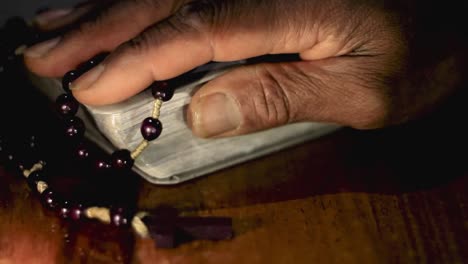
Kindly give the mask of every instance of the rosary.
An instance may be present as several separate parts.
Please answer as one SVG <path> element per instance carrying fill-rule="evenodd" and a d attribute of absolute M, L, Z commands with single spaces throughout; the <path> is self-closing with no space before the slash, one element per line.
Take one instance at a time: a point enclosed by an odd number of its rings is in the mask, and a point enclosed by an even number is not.
<path fill-rule="evenodd" d="M 233 237 L 232 219 L 221 217 L 180 217 L 175 209 L 169 208 L 134 212 L 123 207 L 113 206 L 84 205 L 78 201 L 71 202 L 61 196 L 52 188 L 47 175 L 49 162 L 42 157 L 35 157 L 28 160 L 22 160 L 15 150 L 11 149 L 12 144 L 0 130 L 0 155 L 5 164 L 13 167 L 21 176 L 25 178 L 32 191 L 37 193 L 45 207 L 57 213 L 61 218 L 71 221 L 77 221 L 85 219 L 100 221 L 104 224 L 110 224 L 117 228 L 129 228 L 139 237 L 153 239 L 157 248 L 172 248 L 177 246 L 177 235 L 182 233 L 192 239 L 207 240 L 220 240 L 229 239 Z M 129 173 L 134 165 L 134 161 L 142 154 L 152 141 L 156 140 L 161 134 L 163 126 L 159 119 L 161 108 L 164 102 L 169 101 L 174 93 L 174 84 L 169 81 L 156 81 L 150 86 L 154 99 L 154 105 L 152 113 L 142 121 L 141 128 L 142 141 L 134 150 L 125 149 L 117 150 L 108 157 L 95 160 L 90 163 L 95 165 L 94 171 L 108 173 L 122 174 Z M 70 91 L 69 87 L 71 83 L 84 73 L 98 64 L 105 58 L 105 54 L 100 54 L 65 74 L 62 79 L 62 85 L 64 93 L 56 98 L 55 107 L 63 125 L 62 131 L 69 144 L 73 146 L 75 158 L 82 160 L 89 160 L 94 158 L 93 151 L 84 144 L 85 124 L 77 115 L 80 105 Z M 20 52 L 22 48 L 49 37 L 36 31 L 26 24 L 22 18 L 14 17 L 6 22 L 4 28 L 0 30 L 4 36 L 0 41 L 1 54 L 0 77 L 19 74 Z M 37 136 L 31 135 L 29 144 L 32 148 L 36 147 L 35 142 Z"/>

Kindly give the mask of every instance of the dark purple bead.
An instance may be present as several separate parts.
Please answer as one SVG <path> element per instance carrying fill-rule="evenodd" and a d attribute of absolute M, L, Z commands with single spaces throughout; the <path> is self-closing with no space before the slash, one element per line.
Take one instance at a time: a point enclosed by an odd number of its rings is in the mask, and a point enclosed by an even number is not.
<path fill-rule="evenodd" d="M 150 141 L 157 139 L 160 135 L 162 131 L 162 126 L 161 122 L 157 119 L 152 118 L 148 116 L 143 122 L 141 126 L 141 133 L 144 139 Z"/>
<path fill-rule="evenodd" d="M 7 167 L 22 173 L 23 170 L 26 169 L 24 164 L 18 158 L 16 154 L 11 153 L 7 153 L 5 156 L 7 164 Z"/>
<path fill-rule="evenodd" d="M 38 148 L 38 138 L 35 136 L 30 136 L 29 138 L 28 145 L 31 150 L 37 150 Z"/>
<path fill-rule="evenodd" d="M 88 159 L 90 154 L 88 149 L 86 145 L 84 144 L 79 144 L 75 151 L 76 155 L 79 160 L 86 160 Z"/>
<path fill-rule="evenodd" d="M 82 120 L 78 117 L 70 117 L 65 120 L 65 135 L 70 138 L 75 139 L 81 139 L 84 134 L 85 130 L 85 126 Z"/>
<path fill-rule="evenodd" d="M 109 162 L 102 160 L 98 160 L 96 163 L 96 169 L 101 172 L 109 170 L 111 168 L 111 164 L 110 166 Z"/>
<path fill-rule="evenodd" d="M 37 183 L 40 181 L 45 181 L 44 172 L 42 171 L 34 171 L 29 175 L 27 179 L 28 184 L 32 190 L 37 190 Z"/>
<path fill-rule="evenodd" d="M 111 220 L 111 224 L 117 227 L 123 226 L 127 226 L 130 222 L 131 218 L 129 213 L 124 210 L 123 208 L 119 207 L 117 208 L 111 208 L 110 212 Z"/>
<path fill-rule="evenodd" d="M 30 161 L 35 162 L 42 157 L 43 157 L 44 150 L 42 148 L 41 141 L 37 138 L 39 137 L 32 135 L 34 136 L 29 136 L 28 140 L 26 142 L 26 152 L 28 152 L 28 155 L 27 155 Z"/>
<path fill-rule="evenodd" d="M 113 153 L 112 156 L 112 167 L 116 169 L 129 169 L 133 166 L 134 162 L 134 161 L 129 150 L 123 149 L 122 150 L 118 150 Z"/>
<path fill-rule="evenodd" d="M 62 94 L 57 98 L 56 103 L 57 111 L 62 115 L 67 117 L 72 116 L 74 116 L 77 112 L 79 108 L 79 104 L 74 97 L 70 94 Z"/>
<path fill-rule="evenodd" d="M 83 214 L 83 206 L 79 204 L 72 206 L 70 210 L 69 215 L 71 219 L 76 221 L 81 219 Z"/>
<path fill-rule="evenodd" d="M 42 194 L 41 196 L 45 205 L 50 209 L 54 209 L 58 207 L 60 198 L 58 196 L 55 192 L 49 189 L 46 189 Z"/>
<path fill-rule="evenodd" d="M 172 86 L 171 88 L 169 84 L 167 81 L 159 81 L 155 82 L 150 86 L 152 94 L 155 99 L 160 99 L 165 102 L 171 100 L 174 94 L 174 90 Z"/>
<path fill-rule="evenodd" d="M 60 205 L 58 212 L 60 217 L 64 219 L 68 219 L 70 216 L 70 203 L 67 201 L 63 201 Z"/>
<path fill-rule="evenodd" d="M 76 79 L 80 77 L 79 71 L 73 70 L 68 72 L 63 76 L 62 81 L 62 86 L 65 92 L 70 92 L 70 86 L 72 82 L 76 80 Z"/>

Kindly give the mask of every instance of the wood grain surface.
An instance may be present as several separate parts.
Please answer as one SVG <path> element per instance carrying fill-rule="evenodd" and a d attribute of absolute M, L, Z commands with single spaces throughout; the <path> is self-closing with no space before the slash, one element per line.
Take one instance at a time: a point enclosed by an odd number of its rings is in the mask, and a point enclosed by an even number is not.
<path fill-rule="evenodd" d="M 232 240 L 217 242 L 200 241 L 185 243 L 174 249 L 158 249 L 151 240 L 136 239 L 129 230 L 116 230 L 108 226 L 91 221 L 75 223 L 62 220 L 55 214 L 43 208 L 37 196 L 31 192 L 23 179 L 3 168 L 0 172 L 0 263 L 169 263 L 466 263 L 468 259 L 468 164 L 467 160 L 468 134 L 464 124 L 466 117 L 466 92 L 462 90 L 461 94 L 425 118 L 401 126 L 371 131 L 358 131 L 347 128 L 325 137 L 176 186 L 168 187 L 151 185 L 135 175 L 118 187 L 108 184 L 112 196 L 117 196 L 144 209 L 149 209 L 164 205 L 176 206 L 183 214 L 229 216 L 233 218 L 236 235 Z M 57 179 L 56 187 L 67 193 L 73 186 L 90 187 L 89 194 L 95 198 L 108 193 L 96 187 L 92 177 L 72 177 L 63 172 Z"/>

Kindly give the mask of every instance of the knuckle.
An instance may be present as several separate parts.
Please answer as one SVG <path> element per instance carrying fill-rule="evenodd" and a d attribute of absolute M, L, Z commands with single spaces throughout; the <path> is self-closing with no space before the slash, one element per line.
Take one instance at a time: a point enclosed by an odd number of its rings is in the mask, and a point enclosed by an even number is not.
<path fill-rule="evenodd" d="M 200 33 L 201 32 L 205 32 L 212 23 L 215 11 L 212 11 L 215 9 L 213 1 L 197 1 L 192 3 L 187 4 L 179 9 L 175 14 L 167 19 L 155 24 L 144 31 L 136 37 L 127 42 L 125 45 L 135 52 L 140 53 L 149 51 L 152 46 L 161 44 L 163 42 L 169 42 L 174 39 L 181 37 L 183 33 L 192 32 Z"/>
<path fill-rule="evenodd" d="M 290 107 L 289 98 L 287 97 L 283 86 L 277 75 L 266 67 L 258 64 L 255 71 L 255 81 L 252 88 L 247 90 L 252 93 L 249 97 L 253 106 L 254 116 L 254 122 L 261 123 L 263 127 L 272 127 L 277 125 L 289 123 L 290 121 Z"/>
<path fill-rule="evenodd" d="M 206 0 L 202 0 L 200 1 L 196 1 L 190 2 L 181 7 L 177 13 L 175 14 L 174 19 L 181 24 L 197 29 L 205 29 L 205 30 L 215 24 L 221 7 L 220 1 Z"/>
<path fill-rule="evenodd" d="M 144 54 L 148 53 L 153 45 L 157 44 L 157 38 L 152 34 L 148 32 L 143 32 L 143 33 L 125 43 L 120 47 L 118 51 L 132 55 Z"/>

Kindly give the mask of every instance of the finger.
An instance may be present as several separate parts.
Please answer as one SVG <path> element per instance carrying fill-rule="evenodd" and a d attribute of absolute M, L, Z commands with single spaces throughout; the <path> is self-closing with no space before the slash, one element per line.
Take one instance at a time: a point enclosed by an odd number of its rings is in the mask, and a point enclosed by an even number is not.
<path fill-rule="evenodd" d="M 170 15 L 171 11 L 179 1 L 175 0 L 165 1 L 161 0 L 143 1 L 126 0 L 116 2 L 93 18 L 80 24 L 78 28 L 67 33 L 62 37 L 57 38 L 41 43 L 29 48 L 25 53 L 25 62 L 30 70 L 40 75 L 51 77 L 61 77 L 68 71 L 97 54 L 110 51 L 114 49 L 123 42 L 134 37 L 146 27 L 153 23 Z"/>
<path fill-rule="evenodd" d="M 32 24 L 40 30 L 45 31 L 51 31 L 59 29 L 75 23 L 81 18 L 87 14 L 96 7 L 98 1 L 94 1 L 72 8 L 67 8 L 51 9 L 40 13 L 34 18 Z"/>
<path fill-rule="evenodd" d="M 352 48 L 331 33 L 330 37 L 323 38 L 326 43 L 320 42 L 315 23 L 310 23 L 309 18 L 304 18 L 294 12 L 301 12 L 303 0 L 288 2 L 288 8 L 284 8 L 284 1 L 200 1 L 186 5 L 168 19 L 149 28 L 136 38 L 119 47 L 101 66 L 79 78 L 73 85 L 76 98 L 86 104 L 94 105 L 115 103 L 131 96 L 148 87 L 153 81 L 171 78 L 210 61 L 229 61 L 243 59 L 265 54 L 292 53 L 304 53 L 305 59 L 317 59 L 342 55 Z M 291 23 L 291 17 L 299 18 Z M 108 93 L 111 86 L 113 93 Z"/>
<path fill-rule="evenodd" d="M 272 64 L 259 64 L 236 69 L 211 81 L 201 88 L 193 97 L 189 107 L 187 120 L 195 135 L 206 138 L 211 137 L 222 137 L 247 134 L 291 123 L 305 121 L 312 121 L 343 124 L 358 128 L 371 128 L 380 126 L 384 122 L 389 103 L 381 86 L 380 82 L 375 81 L 374 73 L 368 75 L 355 67 L 350 63 L 366 63 L 364 59 L 352 62 L 347 58 L 332 58 L 318 62 L 299 62 Z"/>

